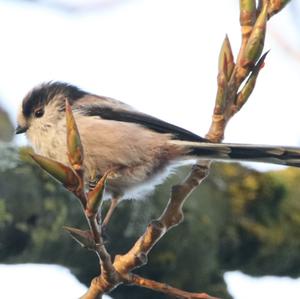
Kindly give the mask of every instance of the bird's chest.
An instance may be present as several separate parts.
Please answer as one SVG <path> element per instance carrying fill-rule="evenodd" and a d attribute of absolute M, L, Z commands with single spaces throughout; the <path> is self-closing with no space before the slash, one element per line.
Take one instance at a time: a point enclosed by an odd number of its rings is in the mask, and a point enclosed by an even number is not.
<path fill-rule="evenodd" d="M 32 132 L 28 132 L 28 136 L 30 140 L 35 151 L 39 154 L 47 157 L 61 162 L 67 164 L 68 160 L 67 155 L 66 136 L 66 132 L 65 123 L 57 122 L 59 123 L 54 124 L 50 126 L 43 126 L 38 130 L 34 130 L 34 135 Z"/>

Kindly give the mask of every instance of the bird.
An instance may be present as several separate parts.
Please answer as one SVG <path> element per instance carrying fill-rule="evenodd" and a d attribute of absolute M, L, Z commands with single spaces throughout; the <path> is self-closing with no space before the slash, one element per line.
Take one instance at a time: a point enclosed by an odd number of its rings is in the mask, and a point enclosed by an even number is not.
<path fill-rule="evenodd" d="M 85 91 L 72 84 L 58 81 L 50 81 L 38 85 L 29 91 L 23 100 L 18 113 L 16 134 L 25 133 L 36 153 L 69 165 L 67 153 L 65 106 L 66 99 L 70 103 L 79 132 L 84 151 L 84 159 L 83 164 L 86 186 L 92 186 L 110 169 L 114 169 L 114 175 L 107 179 L 104 197 L 111 200 L 111 205 L 104 221 L 108 223 L 113 210 L 121 199 L 144 198 L 173 171 L 180 165 L 196 159 L 237 161 L 237 160 L 262 162 L 300 167 L 300 148 L 280 146 L 214 143 L 187 130 L 139 111 L 127 104 L 109 97 L 101 96 Z"/>

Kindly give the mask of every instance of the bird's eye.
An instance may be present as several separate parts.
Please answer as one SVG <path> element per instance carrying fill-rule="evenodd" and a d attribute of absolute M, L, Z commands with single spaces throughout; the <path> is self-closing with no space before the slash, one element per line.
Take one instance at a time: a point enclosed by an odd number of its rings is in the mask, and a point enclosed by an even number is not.
<path fill-rule="evenodd" d="M 44 110 L 43 109 L 39 109 L 34 112 L 35 117 L 39 118 L 43 116 L 44 112 Z"/>

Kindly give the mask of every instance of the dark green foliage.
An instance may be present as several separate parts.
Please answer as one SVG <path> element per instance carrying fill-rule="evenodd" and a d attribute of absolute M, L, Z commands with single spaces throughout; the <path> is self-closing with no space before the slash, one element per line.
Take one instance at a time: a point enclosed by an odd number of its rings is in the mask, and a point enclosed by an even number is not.
<path fill-rule="evenodd" d="M 253 275 L 281 275 L 300 276 L 300 260 L 299 256 L 300 244 L 300 203 L 298 199 L 300 172 L 296 169 L 290 169 L 277 173 L 262 174 L 236 164 L 221 164 L 214 166 L 209 177 L 187 202 L 184 208 L 185 216 L 184 222 L 170 231 L 154 248 L 149 257 L 148 265 L 137 270 L 143 276 L 165 282 L 190 291 L 204 291 L 223 298 L 229 298 L 222 276 L 224 271 L 238 269 Z M 43 262 L 61 264 L 69 267 L 82 282 L 88 284 L 98 271 L 97 260 L 93 253 L 83 249 L 62 230 L 63 224 L 85 229 L 86 223 L 76 199 L 36 166 L 28 161 L 23 162 L 19 160 L 15 149 L 2 146 L 0 155 L 6 159 L 1 159 L 0 168 L 0 262 L 5 263 L 32 262 Z M 126 252 L 142 232 L 149 221 L 159 216 L 167 201 L 171 185 L 181 181 L 189 169 L 183 168 L 158 189 L 147 201 L 123 201 L 113 216 L 108 228 L 108 248 L 113 254 Z M 154 298 L 153 292 L 135 287 L 122 286 L 113 292 L 114 298 Z M 163 295 L 155 294 L 155 298 L 167 298 Z"/>
<path fill-rule="evenodd" d="M 0 141 L 8 142 L 12 140 L 14 135 L 14 129 L 12 124 L 7 113 L 0 107 Z"/>

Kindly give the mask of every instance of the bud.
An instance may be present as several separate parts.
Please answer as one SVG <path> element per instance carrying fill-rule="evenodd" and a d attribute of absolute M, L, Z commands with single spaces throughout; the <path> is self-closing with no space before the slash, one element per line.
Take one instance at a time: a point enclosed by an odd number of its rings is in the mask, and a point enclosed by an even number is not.
<path fill-rule="evenodd" d="M 262 56 L 253 69 L 248 79 L 240 92 L 238 93 L 236 101 L 236 105 L 238 110 L 245 104 L 252 92 L 255 86 L 258 75 L 260 71 L 264 65 L 264 62 L 266 57 L 269 52 L 269 51 L 262 55 Z"/>
<path fill-rule="evenodd" d="M 240 0 L 240 22 L 241 26 L 248 26 L 252 27 L 254 25 L 256 18 L 256 1 L 254 0 Z"/>
<path fill-rule="evenodd" d="M 214 114 L 222 114 L 224 111 L 225 105 L 225 101 L 227 96 L 228 88 L 228 82 L 230 79 L 233 70 L 235 65 L 231 48 L 230 42 L 227 35 L 226 36 L 224 40 L 219 54 L 218 71 L 218 75 L 217 79 L 218 87 L 215 104 Z"/>
<path fill-rule="evenodd" d="M 276 14 L 286 6 L 290 1 L 291 0 L 270 0 L 269 3 L 268 12 L 268 16 L 269 18 Z"/>
<path fill-rule="evenodd" d="M 66 117 L 67 139 L 68 157 L 71 165 L 76 168 L 80 168 L 82 166 L 83 160 L 83 148 L 81 143 L 80 136 L 78 130 L 72 111 L 71 107 L 67 99 L 66 102 Z"/>
<path fill-rule="evenodd" d="M 74 190 L 78 187 L 79 183 L 78 177 L 76 175 L 71 168 L 59 162 L 43 156 L 36 154 L 30 154 L 30 155 L 35 162 L 50 175 L 65 186 L 66 188 L 70 190 Z"/>
<path fill-rule="evenodd" d="M 106 180 L 111 171 L 107 171 L 97 183 L 97 184 L 94 189 L 87 194 L 87 199 L 88 197 L 86 209 L 88 214 L 92 215 L 96 215 L 102 203 L 103 195 L 105 187 Z"/>
<path fill-rule="evenodd" d="M 82 247 L 87 248 L 91 250 L 95 250 L 95 242 L 92 235 L 90 231 L 87 231 L 71 227 L 66 226 L 62 227 L 70 234 L 73 239 L 79 243 Z"/>
<path fill-rule="evenodd" d="M 244 66 L 251 65 L 249 66 L 254 65 L 261 54 L 263 49 L 266 29 L 267 17 L 267 5 L 264 5 L 255 23 L 251 33 L 244 51 L 243 60 L 242 66 L 243 65 Z"/>
<path fill-rule="evenodd" d="M 219 55 L 219 60 L 218 64 L 219 74 L 222 73 L 223 73 L 226 75 L 226 79 L 229 80 L 232 73 L 233 69 L 235 65 L 231 47 L 229 39 L 227 35 L 226 35 L 221 48 Z"/>

